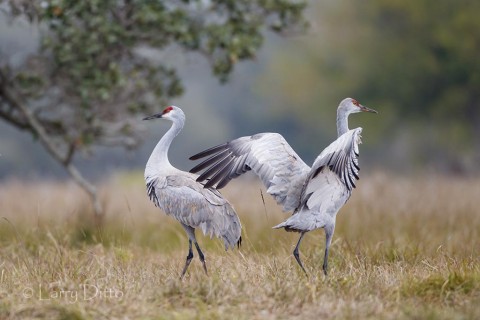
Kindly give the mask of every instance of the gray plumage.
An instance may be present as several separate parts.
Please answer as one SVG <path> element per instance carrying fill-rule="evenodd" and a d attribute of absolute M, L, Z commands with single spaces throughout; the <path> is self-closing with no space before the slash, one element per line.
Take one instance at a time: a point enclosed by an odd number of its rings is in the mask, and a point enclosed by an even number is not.
<path fill-rule="evenodd" d="M 310 169 L 295 152 L 279 133 L 261 133 L 250 136 L 242 137 L 194 155 L 189 159 L 194 160 L 214 154 L 212 156 L 192 169 L 191 172 L 197 172 L 203 169 L 207 165 L 211 166 L 199 176 L 198 181 L 204 181 L 209 178 L 204 187 L 223 188 L 230 180 L 252 169 L 259 176 L 266 187 L 268 193 L 274 197 L 278 204 L 282 205 L 285 211 L 292 211 L 298 206 L 301 189 Z"/>
<path fill-rule="evenodd" d="M 200 228 L 204 234 L 217 237 L 223 239 L 226 250 L 240 244 L 241 238 L 241 226 L 238 216 L 231 205 L 216 189 L 206 188 L 196 180 L 198 176 L 191 173 L 182 171 L 172 166 L 168 159 L 168 150 L 171 143 L 184 126 L 185 116 L 181 109 L 174 106 L 169 106 L 161 113 L 145 118 L 147 120 L 159 118 L 169 120 L 173 122 L 172 126 L 156 145 L 147 163 L 145 171 L 145 178 L 148 196 L 157 207 L 180 222 L 188 235 L 189 241 L 189 253 L 181 277 L 183 277 L 193 257 L 192 242 L 194 243 L 206 273 L 207 271 L 204 256 L 195 238 L 195 229 Z"/>
<path fill-rule="evenodd" d="M 337 128 L 338 138 L 322 151 L 313 164 L 311 168 L 305 164 L 280 134 L 276 133 L 262 133 L 251 136 L 242 137 L 204 151 L 192 156 L 190 160 L 194 160 L 209 157 L 189 171 L 193 173 L 206 170 L 196 179 L 201 182 L 205 180 L 205 187 L 211 187 L 222 188 L 231 180 L 250 170 L 259 176 L 269 193 L 285 211 L 293 211 L 293 215 L 282 223 L 274 227 L 301 233 L 293 254 L 304 272 L 305 271 L 298 252 L 300 243 L 306 232 L 319 228 L 324 228 L 326 235 L 326 244 L 323 269 L 327 275 L 328 259 L 328 254 L 335 226 L 336 214 L 349 198 L 355 185 L 355 181 L 359 179 L 358 146 L 361 142 L 360 137 L 363 128 L 348 129 L 348 114 L 359 112 L 377 112 L 360 104 L 355 99 L 345 98 L 340 104 L 337 110 Z"/>

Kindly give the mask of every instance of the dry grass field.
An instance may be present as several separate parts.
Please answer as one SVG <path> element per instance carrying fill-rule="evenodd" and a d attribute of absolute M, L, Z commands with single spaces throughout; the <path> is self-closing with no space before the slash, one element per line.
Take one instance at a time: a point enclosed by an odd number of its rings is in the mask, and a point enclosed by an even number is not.
<path fill-rule="evenodd" d="M 309 278 L 303 274 L 291 254 L 299 235 L 279 230 L 271 230 L 272 226 L 287 217 L 264 192 L 265 206 L 262 201 L 260 184 L 246 179 L 232 183 L 223 193 L 235 206 L 243 224 L 243 244 L 240 250 L 225 252 L 221 240 L 207 238 L 197 232 L 199 242 L 206 255 L 209 276 L 205 275 L 196 255 L 183 282 L 179 277 L 189 245 L 183 230 L 177 222 L 163 214 L 148 201 L 141 174 L 122 174 L 101 186 L 106 215 L 101 226 L 94 224 L 86 196 L 72 183 L 4 181 L 0 185 L 0 319 L 339 319 L 480 319 L 480 179 L 433 176 L 410 178 L 364 172 L 358 186 L 350 200 L 337 216 L 337 226 L 331 249 L 329 277 L 324 277 L 321 270 L 324 245 L 323 229 L 309 233 L 302 242 L 301 253 Z"/>

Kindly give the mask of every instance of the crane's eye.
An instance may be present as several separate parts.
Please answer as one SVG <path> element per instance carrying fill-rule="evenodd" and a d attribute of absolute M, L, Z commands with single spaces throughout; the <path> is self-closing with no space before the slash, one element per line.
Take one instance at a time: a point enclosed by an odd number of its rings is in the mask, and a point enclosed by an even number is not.
<path fill-rule="evenodd" d="M 355 106 L 359 106 L 359 102 L 357 100 L 353 99 L 352 98 L 352 102 Z"/>
<path fill-rule="evenodd" d="M 166 114 L 173 110 L 173 107 L 171 106 L 169 106 L 165 108 L 162 114 Z"/>

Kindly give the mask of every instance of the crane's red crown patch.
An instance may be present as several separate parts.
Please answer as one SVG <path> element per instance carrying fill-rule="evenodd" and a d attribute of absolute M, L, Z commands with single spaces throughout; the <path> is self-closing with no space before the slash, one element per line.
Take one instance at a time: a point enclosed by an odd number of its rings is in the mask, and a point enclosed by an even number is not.
<path fill-rule="evenodd" d="M 165 108 L 162 114 L 164 114 L 168 113 L 173 110 L 173 107 L 171 106 L 169 106 Z"/>

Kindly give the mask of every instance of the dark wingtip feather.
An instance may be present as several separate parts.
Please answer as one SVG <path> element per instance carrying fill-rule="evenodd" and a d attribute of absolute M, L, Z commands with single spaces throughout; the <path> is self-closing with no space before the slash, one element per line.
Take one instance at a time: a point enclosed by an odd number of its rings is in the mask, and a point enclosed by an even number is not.
<path fill-rule="evenodd" d="M 194 167 L 188 172 L 192 173 L 196 173 L 210 166 L 210 165 L 222 162 L 228 155 L 228 150 L 224 150 L 219 152 L 213 155 Z"/>
<path fill-rule="evenodd" d="M 204 185 L 204 188 L 213 188 L 214 184 L 215 184 L 213 181 L 213 184 L 210 178 Z M 197 178 L 198 183 L 199 182 L 203 180 L 198 179 L 201 177 Z"/>
<path fill-rule="evenodd" d="M 234 159 L 230 157 L 225 157 L 224 159 L 218 162 L 200 175 L 197 179 L 197 183 L 198 182 L 202 181 L 210 177 L 210 180 L 205 184 L 204 188 L 212 188 L 217 182 L 221 180 L 226 172 L 232 168 Z"/>
<path fill-rule="evenodd" d="M 214 173 L 214 169 L 216 168 L 211 168 L 211 169 L 206 171 L 203 173 L 198 177 L 197 177 L 196 181 L 201 183 L 206 180 L 208 180 L 204 187 L 206 188 L 210 188 L 212 184 L 211 181 L 210 176 Z"/>
<path fill-rule="evenodd" d="M 205 150 L 193 155 L 188 159 L 191 160 L 197 160 L 201 158 L 203 158 L 207 156 L 218 152 L 219 151 L 227 148 L 228 143 L 224 143 Z"/>
<path fill-rule="evenodd" d="M 233 158 L 229 158 L 231 159 L 226 159 L 217 165 L 218 170 L 213 177 L 212 175 L 210 182 L 212 185 L 217 184 L 218 181 L 219 182 L 223 181 L 225 176 L 229 177 L 228 176 L 234 164 Z M 219 185 L 217 185 L 215 189 L 220 189 Z"/>
<path fill-rule="evenodd" d="M 237 243 L 238 250 L 239 249 L 240 249 L 242 242 L 242 238 L 241 235 Z"/>
<path fill-rule="evenodd" d="M 217 185 L 216 189 L 221 189 L 227 185 L 231 180 L 231 179 L 227 174 Z"/>

